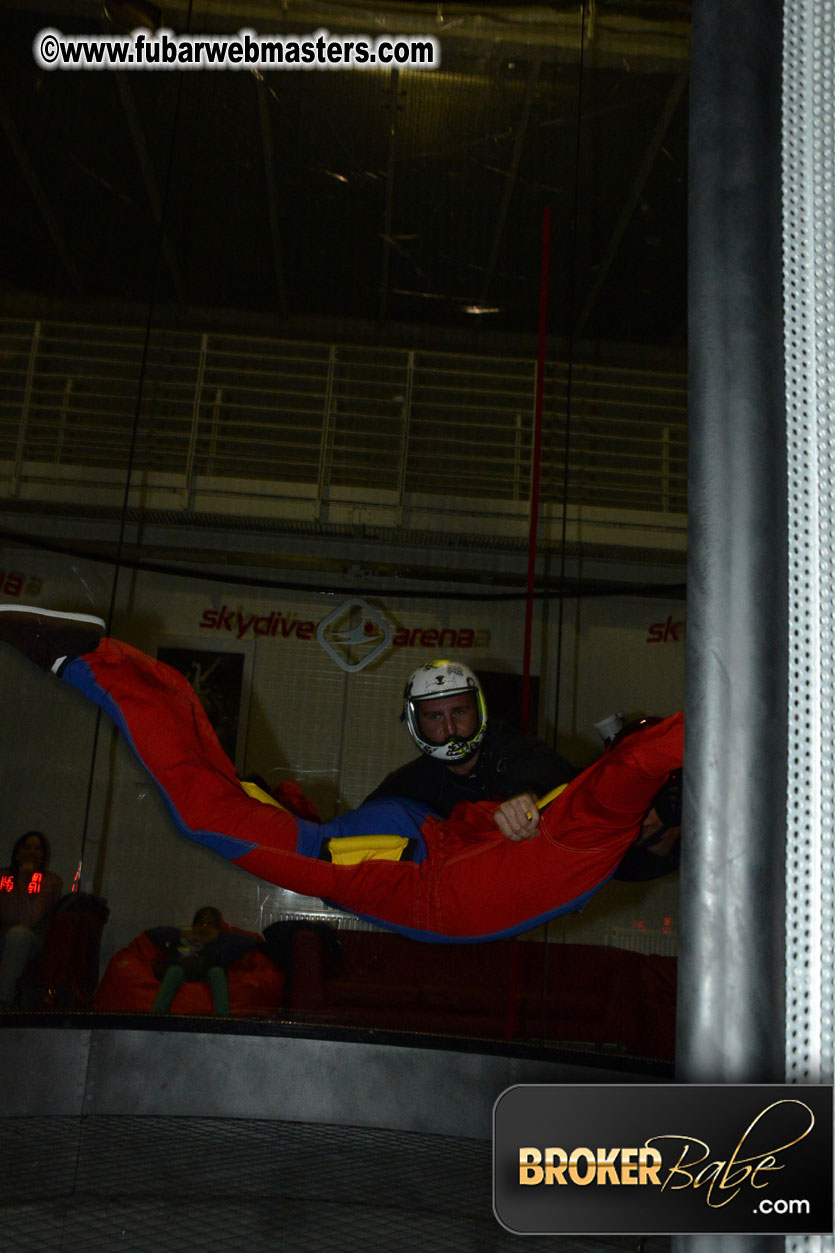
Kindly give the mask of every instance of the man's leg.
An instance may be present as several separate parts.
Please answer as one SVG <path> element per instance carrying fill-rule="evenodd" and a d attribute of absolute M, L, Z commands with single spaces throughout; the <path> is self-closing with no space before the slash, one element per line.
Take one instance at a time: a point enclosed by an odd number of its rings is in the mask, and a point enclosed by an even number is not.
<path fill-rule="evenodd" d="M 631 735 L 601 757 L 576 780 L 543 812 L 540 827 L 551 838 L 566 846 L 579 849 L 593 847 L 616 840 L 630 845 L 638 835 L 642 819 L 651 806 L 654 798 L 671 773 L 682 767 L 684 747 L 684 716 L 679 713 Z"/>
<path fill-rule="evenodd" d="M 193 688 L 178 671 L 117 640 L 102 639 L 96 650 L 69 662 L 60 674 L 63 681 L 75 687 L 106 712 L 123 735 L 136 756 L 153 777 L 180 832 L 194 841 L 205 845 L 234 862 L 264 844 L 306 872 L 304 887 L 281 883 L 293 890 L 315 895 L 331 885 L 327 863 L 316 861 L 320 845 L 318 824 L 301 822 L 286 810 L 251 799 L 241 787 L 232 764 L 221 747 Z"/>
<path fill-rule="evenodd" d="M 213 1009 L 216 1016 L 229 1017 L 231 1013 L 227 973 L 219 966 L 211 966 L 206 974 L 211 991 L 213 1002 Z"/>
<path fill-rule="evenodd" d="M 0 1007 L 9 1007 L 14 1005 L 18 982 L 31 958 L 39 952 L 42 946 L 41 940 L 30 928 L 20 924 L 10 928 L 6 935 L 0 960 Z"/>
<path fill-rule="evenodd" d="M 167 1013 L 176 995 L 186 978 L 185 970 L 180 965 L 170 965 L 164 973 L 160 983 L 160 987 L 151 1010 L 152 1013 Z"/>
<path fill-rule="evenodd" d="M 259 877 L 300 894 L 323 898 L 343 908 L 398 926 L 412 926 L 412 891 L 420 870 L 415 864 L 377 861 L 342 867 L 318 859 L 323 843 L 329 836 L 328 825 L 301 820 L 279 807 L 262 803 L 244 793 L 192 687 L 180 673 L 119 641 L 103 638 L 94 651 L 69 662 L 61 672 L 62 680 L 76 687 L 108 714 L 155 781 L 180 832 Z"/>

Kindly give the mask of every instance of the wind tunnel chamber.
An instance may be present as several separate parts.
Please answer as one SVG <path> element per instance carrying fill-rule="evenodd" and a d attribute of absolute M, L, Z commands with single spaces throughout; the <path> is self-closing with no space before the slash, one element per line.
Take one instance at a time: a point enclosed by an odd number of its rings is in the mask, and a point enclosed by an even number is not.
<path fill-rule="evenodd" d="M 599 0 L 594 4 L 404 12 L 399 6 L 306 9 L 305 28 L 437 38 L 441 67 L 313 72 L 45 72 L 30 55 L 36 32 L 124 34 L 155 13 L 82 3 L 52 15 L 41 5 L 3 7 L 3 165 L 9 250 L 2 289 L 0 428 L 0 599 L 104 616 L 110 632 L 187 675 L 238 772 L 273 791 L 294 783 L 325 820 L 355 807 L 415 750 L 399 720 L 405 678 L 424 659 L 450 654 L 483 678 L 490 715 L 525 727 L 583 769 L 602 753 L 597 721 L 672 713 L 684 705 L 686 513 L 686 226 L 690 4 Z M 164 803 L 113 728 L 71 690 L 3 648 L 0 792 L 9 847 L 26 830 L 44 831 L 68 904 L 0 1026 L 4 1058 L 28 1049 L 47 1080 L 37 1098 L 6 1091 L 5 1114 L 267 1119 L 487 1140 L 492 1102 L 507 1084 L 533 1077 L 629 1082 L 673 1075 L 679 922 L 678 873 L 642 883 L 607 882 L 585 908 L 518 937 L 479 945 L 423 945 L 252 877 L 176 834 Z M 184 984 L 166 1017 L 152 1013 L 161 963 L 148 929 L 185 926 L 208 904 L 236 929 L 272 940 L 229 971 L 231 1018 L 216 1017 L 206 984 Z M 298 35 L 300 14 L 174 4 L 156 24 L 180 32 L 233 36 L 242 26 Z M 158 1089 L 148 1074 L 177 1064 L 183 1077 Z"/>

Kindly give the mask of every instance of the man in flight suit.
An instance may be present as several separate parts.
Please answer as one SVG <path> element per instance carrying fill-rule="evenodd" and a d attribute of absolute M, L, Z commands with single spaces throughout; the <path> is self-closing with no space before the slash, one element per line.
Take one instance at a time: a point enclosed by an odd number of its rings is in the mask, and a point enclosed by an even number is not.
<path fill-rule="evenodd" d="M 536 839 L 507 839 L 493 823 L 496 802 L 461 803 L 446 820 L 422 803 L 382 797 L 322 825 L 293 815 L 252 786 L 240 783 L 189 683 L 178 672 L 120 641 L 104 637 L 104 622 L 91 616 L 4 605 L 0 607 L 0 639 L 77 689 L 108 714 L 155 781 L 180 832 L 258 877 L 303 895 L 318 896 L 333 905 L 413 938 L 441 942 L 471 942 L 497 939 L 531 929 L 560 914 L 577 909 L 602 885 L 640 834 L 657 793 L 683 762 L 683 718 L 677 714 L 623 741 L 569 783 L 542 810 Z"/>

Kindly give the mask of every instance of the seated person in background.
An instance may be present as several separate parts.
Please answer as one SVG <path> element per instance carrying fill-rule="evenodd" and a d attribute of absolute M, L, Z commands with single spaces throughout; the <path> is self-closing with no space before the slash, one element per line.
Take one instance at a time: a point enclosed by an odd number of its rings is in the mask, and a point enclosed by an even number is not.
<path fill-rule="evenodd" d="M 45 836 L 40 831 L 31 831 L 20 837 L 14 845 L 9 866 L 0 871 L 0 1009 L 14 1007 L 18 982 L 30 960 L 41 951 L 52 914 L 62 894 L 62 879 L 48 870 L 49 846 Z"/>
<path fill-rule="evenodd" d="M 167 1013 L 180 986 L 187 981 L 207 982 L 211 988 L 214 1011 L 217 1016 L 229 1017 L 230 1013 L 229 992 L 226 971 L 238 960 L 258 945 L 258 939 L 228 930 L 219 909 L 215 907 L 203 907 L 196 912 L 190 928 L 160 927 L 149 929 L 145 935 L 166 954 L 155 971 L 160 980 L 160 988 L 151 1012 Z"/>
<path fill-rule="evenodd" d="M 391 772 L 366 800 L 396 796 L 428 804 L 443 817 L 449 817 L 458 801 L 502 801 L 492 817 L 499 830 L 510 840 L 526 840 L 536 834 L 540 816 L 535 800 L 574 778 L 578 771 L 544 742 L 525 736 L 508 725 L 488 718 L 484 694 L 477 676 L 464 664 L 448 660 L 427 662 L 413 672 L 405 686 L 402 718 L 422 756 Z"/>

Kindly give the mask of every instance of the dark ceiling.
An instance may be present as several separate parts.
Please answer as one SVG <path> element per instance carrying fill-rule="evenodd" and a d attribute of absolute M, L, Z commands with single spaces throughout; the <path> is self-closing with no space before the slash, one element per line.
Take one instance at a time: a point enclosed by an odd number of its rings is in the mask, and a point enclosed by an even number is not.
<path fill-rule="evenodd" d="M 552 214 L 549 320 L 551 334 L 600 344 L 683 352 L 685 341 L 687 110 L 689 2 L 586 0 L 586 26 L 580 24 L 580 5 L 343 5 L 206 3 L 163 5 L 162 24 L 178 32 L 233 32 L 246 25 L 262 33 L 352 32 L 433 33 L 441 40 L 443 67 L 434 72 L 43 72 L 31 57 L 32 36 L 45 26 L 77 34 L 135 28 L 142 12 L 136 4 L 4 4 L 0 1 L 0 176 L 2 180 L 2 307 L 7 312 L 64 309 L 91 319 L 107 306 L 153 307 L 182 322 L 215 315 L 294 336 L 326 323 L 436 336 L 439 342 L 536 334 L 539 306 L 541 234 L 546 205 Z"/>

